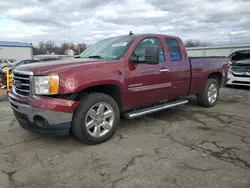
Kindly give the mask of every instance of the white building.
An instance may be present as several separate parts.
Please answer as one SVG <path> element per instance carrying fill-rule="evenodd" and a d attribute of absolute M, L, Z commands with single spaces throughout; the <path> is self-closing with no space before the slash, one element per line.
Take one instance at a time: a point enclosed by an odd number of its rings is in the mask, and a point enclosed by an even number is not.
<path fill-rule="evenodd" d="M 65 52 L 66 55 L 70 56 L 74 56 L 74 51 L 71 49 L 67 49 Z"/>
<path fill-rule="evenodd" d="M 250 44 L 248 45 L 242 45 L 224 46 L 214 46 L 196 47 L 190 47 L 186 48 L 187 52 L 190 57 L 199 57 L 216 56 L 228 56 L 235 52 L 242 51 L 250 51 Z"/>
<path fill-rule="evenodd" d="M 16 42 L 0 41 L 0 59 L 13 59 L 17 60 L 32 59 L 33 57 L 33 47 L 31 43 Z"/>

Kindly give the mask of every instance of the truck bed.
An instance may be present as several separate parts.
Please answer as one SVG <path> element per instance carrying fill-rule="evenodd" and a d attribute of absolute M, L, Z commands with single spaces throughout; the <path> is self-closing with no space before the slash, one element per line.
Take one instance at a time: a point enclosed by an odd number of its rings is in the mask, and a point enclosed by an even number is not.
<path fill-rule="evenodd" d="M 191 84 L 190 88 L 189 95 L 197 94 L 201 93 L 204 89 L 208 78 L 210 74 L 216 70 L 216 74 L 220 74 L 221 76 L 221 83 L 219 84 L 224 84 L 226 80 L 228 67 L 228 58 L 224 56 L 211 56 L 209 57 L 189 57 L 190 64 L 191 68 Z"/>

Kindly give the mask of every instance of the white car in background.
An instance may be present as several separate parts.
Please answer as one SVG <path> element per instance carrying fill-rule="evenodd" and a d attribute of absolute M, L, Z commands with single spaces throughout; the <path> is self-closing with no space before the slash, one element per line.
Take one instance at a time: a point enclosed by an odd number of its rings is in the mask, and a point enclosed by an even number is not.
<path fill-rule="evenodd" d="M 246 86 L 250 86 L 250 57 L 249 59 L 245 59 L 237 61 L 232 61 L 230 66 L 228 74 L 228 78 L 227 85 L 237 85 Z"/>
<path fill-rule="evenodd" d="M 13 60 L 13 62 L 8 59 L 0 59 L 0 67 L 2 68 L 8 66 L 12 65 L 10 64 L 14 62 Z"/>

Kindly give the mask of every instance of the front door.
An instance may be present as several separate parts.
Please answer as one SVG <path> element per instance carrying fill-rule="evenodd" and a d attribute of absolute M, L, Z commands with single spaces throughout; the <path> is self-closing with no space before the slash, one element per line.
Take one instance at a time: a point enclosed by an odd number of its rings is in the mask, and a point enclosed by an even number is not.
<path fill-rule="evenodd" d="M 154 45 L 158 46 L 160 50 L 159 55 L 159 64 L 148 64 L 144 63 L 132 64 L 130 61 L 126 70 L 126 78 L 127 100 L 126 98 L 127 103 L 126 107 L 137 107 L 155 103 L 159 101 L 164 100 L 168 98 L 167 94 L 168 90 L 171 86 L 171 82 L 167 79 L 168 77 L 168 71 L 167 64 L 161 42 L 159 38 L 155 37 L 146 37 L 148 38 L 141 39 L 134 49 L 133 54 L 140 58 L 145 58 L 145 51 L 146 47 Z"/>

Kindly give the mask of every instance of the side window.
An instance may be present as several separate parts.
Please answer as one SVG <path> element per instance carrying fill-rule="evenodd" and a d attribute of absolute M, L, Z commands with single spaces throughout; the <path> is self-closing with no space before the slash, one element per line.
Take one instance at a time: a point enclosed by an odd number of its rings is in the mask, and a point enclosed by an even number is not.
<path fill-rule="evenodd" d="M 169 38 L 167 39 L 166 40 L 166 44 L 169 50 L 169 56 L 171 61 L 181 61 L 182 57 L 182 54 L 178 43 L 176 39 Z"/>
<path fill-rule="evenodd" d="M 140 41 L 140 42 L 137 46 L 134 51 L 134 54 L 139 57 L 140 60 L 143 60 L 145 57 L 145 53 L 146 47 L 151 46 L 158 46 L 159 48 L 159 62 L 164 62 L 165 60 L 163 50 L 159 39 L 157 38 L 147 38 Z"/>

